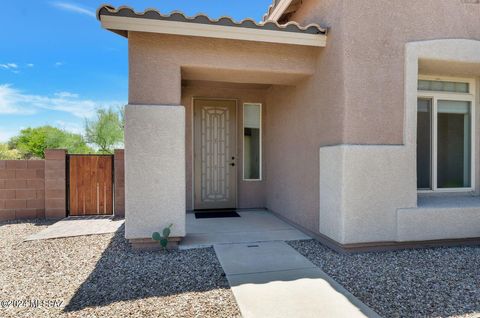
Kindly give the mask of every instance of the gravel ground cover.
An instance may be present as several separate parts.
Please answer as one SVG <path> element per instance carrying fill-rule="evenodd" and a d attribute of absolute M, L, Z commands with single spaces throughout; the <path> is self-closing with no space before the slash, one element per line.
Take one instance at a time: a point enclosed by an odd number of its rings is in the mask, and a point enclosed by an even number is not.
<path fill-rule="evenodd" d="M 240 315 L 239 310 L 213 249 L 208 249 L 162 253 L 158 252 L 147 253 L 132 251 L 123 237 L 123 228 L 115 234 L 102 235 L 44 241 L 23 242 L 24 238 L 43 229 L 49 224 L 41 221 L 0 223 L 0 317 L 179 317 L 235 317 Z M 35 304 L 34 300 L 46 301 L 37 308 L 29 308 Z M 16 305 L 10 301 L 20 301 Z M 20 305 L 24 308 L 13 308 Z"/>
<path fill-rule="evenodd" d="M 344 255 L 335 252 L 312 240 L 291 242 L 289 244 L 328 274 L 363 302 L 384 317 L 480 317 L 480 247 L 426 249 Z"/>

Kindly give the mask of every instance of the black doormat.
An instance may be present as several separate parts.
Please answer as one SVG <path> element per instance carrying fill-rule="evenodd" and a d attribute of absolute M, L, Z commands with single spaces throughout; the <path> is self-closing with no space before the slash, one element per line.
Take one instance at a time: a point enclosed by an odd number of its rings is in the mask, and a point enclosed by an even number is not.
<path fill-rule="evenodd" d="M 217 218 L 229 218 L 240 217 L 240 216 L 237 212 L 233 211 L 216 211 L 214 212 L 196 212 L 195 215 L 196 219 L 200 219 Z"/>

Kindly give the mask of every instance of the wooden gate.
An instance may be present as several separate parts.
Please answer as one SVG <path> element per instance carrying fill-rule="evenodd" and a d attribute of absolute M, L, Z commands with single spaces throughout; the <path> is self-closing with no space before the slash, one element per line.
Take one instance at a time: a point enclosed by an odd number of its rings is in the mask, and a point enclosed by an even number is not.
<path fill-rule="evenodd" d="M 70 216 L 105 215 L 113 215 L 113 155 L 68 155 L 68 206 Z"/>

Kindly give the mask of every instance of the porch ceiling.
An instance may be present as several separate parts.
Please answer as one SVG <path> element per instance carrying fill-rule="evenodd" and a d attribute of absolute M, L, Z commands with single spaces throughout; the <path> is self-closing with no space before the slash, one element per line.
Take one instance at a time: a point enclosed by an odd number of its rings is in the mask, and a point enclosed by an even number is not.
<path fill-rule="evenodd" d="M 218 69 L 194 67 L 182 67 L 182 79 L 192 81 L 206 81 L 213 82 L 236 83 L 255 84 L 278 85 L 295 85 L 300 81 L 307 78 L 310 75 L 302 73 L 286 73 L 262 71 L 235 70 L 229 69 Z"/>
<path fill-rule="evenodd" d="M 250 19 L 236 22 L 229 17 L 223 17 L 215 21 L 204 15 L 197 15 L 193 17 L 188 17 L 179 12 L 174 12 L 168 15 L 163 15 L 156 10 L 150 9 L 139 14 L 129 7 L 123 7 L 115 8 L 109 5 L 104 5 L 97 10 L 97 17 L 105 28 L 128 38 L 128 31 L 145 32 L 216 38 L 240 40 L 247 41 L 262 42 L 321 47 L 326 46 L 326 29 L 314 24 L 302 26 L 292 21 L 282 25 L 274 21 L 269 21 L 258 23 Z"/>

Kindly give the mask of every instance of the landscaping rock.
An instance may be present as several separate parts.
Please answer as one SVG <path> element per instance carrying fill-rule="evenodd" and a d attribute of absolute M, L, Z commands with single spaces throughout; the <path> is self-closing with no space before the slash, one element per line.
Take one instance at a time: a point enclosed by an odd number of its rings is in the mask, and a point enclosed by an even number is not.
<path fill-rule="evenodd" d="M 0 223 L 0 305 L 0 317 L 179 317 L 235 317 L 241 315 L 213 249 L 165 252 L 139 252 L 132 250 L 124 238 L 123 227 L 115 234 L 100 235 L 42 241 L 22 242 L 26 237 L 43 229 L 48 223 L 34 220 L 30 222 L 12 222 Z M 45 302 L 36 309 L 31 306 L 36 300 Z M 16 306 L 5 301 L 24 301 Z"/>
<path fill-rule="evenodd" d="M 331 250 L 314 240 L 289 242 L 289 244 L 328 274 L 368 306 L 384 317 L 480 317 L 480 247 L 446 248 L 407 250 L 343 255 Z"/>

